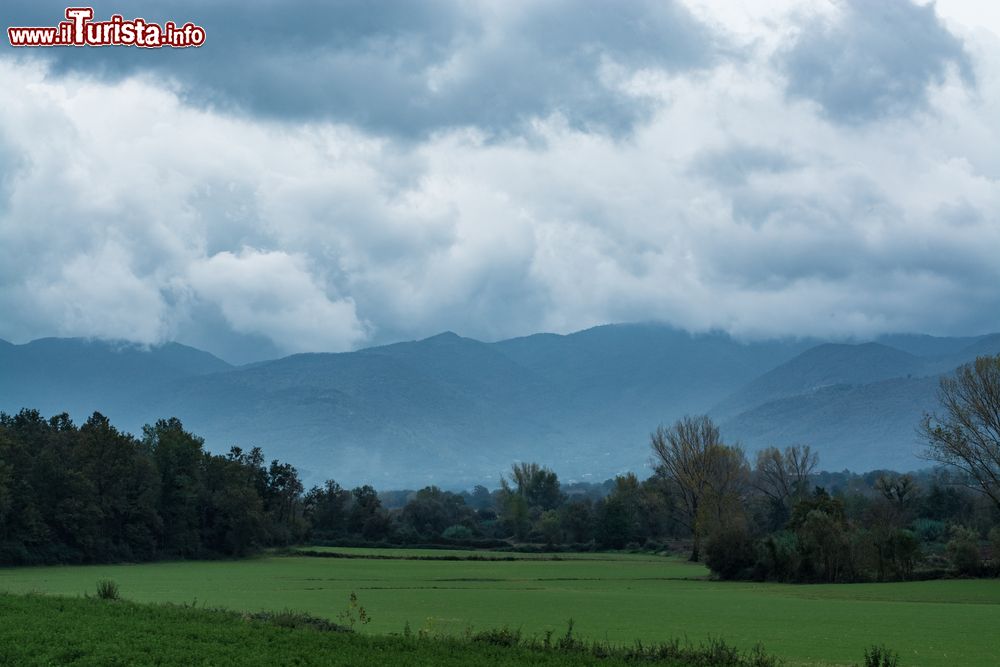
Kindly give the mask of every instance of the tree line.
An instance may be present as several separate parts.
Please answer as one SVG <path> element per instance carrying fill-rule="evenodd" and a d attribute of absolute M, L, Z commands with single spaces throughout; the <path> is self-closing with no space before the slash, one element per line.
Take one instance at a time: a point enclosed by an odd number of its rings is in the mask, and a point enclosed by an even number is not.
<path fill-rule="evenodd" d="M 659 427 L 650 440 L 658 473 L 676 490 L 680 518 L 692 537 L 691 559 L 700 559 L 703 544 L 706 564 L 720 577 L 797 581 L 852 581 L 902 579 L 950 574 L 976 575 L 1000 573 L 1000 357 L 981 357 L 941 380 L 939 394 L 942 413 L 926 415 L 918 428 L 926 447 L 923 457 L 941 467 L 921 475 L 882 472 L 869 475 L 869 486 L 827 489 L 816 472 L 818 457 L 806 445 L 759 451 L 752 468 L 741 447 L 726 444 L 709 417 L 686 417 L 669 428 Z"/>
<path fill-rule="evenodd" d="M 23 410 L 15 415 L 0 414 L 0 563 L 9 564 L 100 562 L 244 555 L 261 546 L 289 544 L 303 539 L 308 528 L 301 511 L 303 487 L 294 466 L 276 461 L 266 464 L 259 448 L 246 452 L 234 447 L 226 456 L 207 453 L 202 439 L 186 431 L 178 419 L 161 420 L 144 428 L 141 439 L 117 430 L 103 414 L 95 413 L 79 428 L 64 413 L 45 420 L 36 410 Z"/>
<path fill-rule="evenodd" d="M 598 484 L 562 483 L 554 471 L 533 461 L 514 464 L 494 488 L 454 492 L 431 486 L 416 491 L 379 492 L 368 484 L 348 490 L 332 479 L 306 491 L 295 467 L 275 460 L 267 464 L 261 450 L 233 448 L 225 455 L 213 454 L 176 419 L 160 420 L 136 437 L 119 431 L 97 412 L 79 428 L 64 414 L 47 419 L 31 409 L 0 417 L 0 562 L 7 564 L 240 556 L 265 547 L 300 543 L 463 546 L 581 550 L 606 549 L 688 550 L 692 560 L 704 560 L 719 577 L 799 581 L 851 581 L 997 572 L 1000 562 L 1000 356 L 981 359 L 941 382 L 943 416 L 928 415 L 921 426 L 930 458 L 943 466 L 911 475 L 882 470 L 865 474 L 818 472 L 819 457 L 807 446 L 769 447 L 757 453 L 752 466 L 742 448 L 726 443 L 710 417 L 686 417 L 652 432 L 650 443 L 652 475 L 642 481 L 632 472 Z"/>

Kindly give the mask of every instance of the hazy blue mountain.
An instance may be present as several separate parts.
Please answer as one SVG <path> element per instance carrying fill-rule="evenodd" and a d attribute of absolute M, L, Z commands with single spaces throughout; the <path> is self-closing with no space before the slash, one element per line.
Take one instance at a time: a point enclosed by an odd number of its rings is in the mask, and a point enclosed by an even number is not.
<path fill-rule="evenodd" d="M 714 408 L 712 412 L 719 416 L 731 416 L 775 400 L 816 391 L 830 386 L 844 384 L 864 384 L 886 379 L 934 373 L 926 359 L 877 343 L 851 344 L 831 344 L 814 346 L 789 361 L 765 373 L 740 389 Z"/>
<path fill-rule="evenodd" d="M 942 360 L 950 367 L 969 362 L 976 357 L 986 355 L 992 356 L 1000 354 L 1000 334 L 992 334 L 980 337 L 957 352 L 949 355 Z"/>
<path fill-rule="evenodd" d="M 45 338 L 21 345 L 0 345 L 0 410 L 13 411 L 25 407 L 37 408 L 47 415 L 66 410 L 79 420 L 97 409 L 120 422 L 128 422 L 132 415 L 122 408 L 134 396 L 144 394 L 164 384 L 181 378 L 216 373 L 231 368 L 227 363 L 208 353 L 175 343 L 149 347 L 126 343 L 73 338 Z"/>
<path fill-rule="evenodd" d="M 726 438 L 740 441 L 749 452 L 771 445 L 782 446 L 795 443 L 810 444 L 820 455 L 821 467 L 830 470 L 850 469 L 855 471 L 882 468 L 906 470 L 928 465 L 917 457 L 923 447 L 916 430 L 921 416 L 936 409 L 937 376 L 893 379 L 858 385 L 832 385 L 807 393 L 764 403 L 724 422 L 721 428 Z"/>
<path fill-rule="evenodd" d="M 509 456 L 528 453 L 518 449 L 519 443 L 535 442 L 526 433 L 544 438 L 546 425 L 534 421 L 537 415 L 524 412 L 532 395 L 545 395 L 546 384 L 484 343 L 445 334 L 424 341 L 340 354 L 301 354 L 227 373 L 183 380 L 162 389 L 152 400 L 143 401 L 149 408 L 148 420 L 158 414 L 179 415 L 188 426 L 214 443 L 263 446 L 269 454 L 291 460 L 315 478 L 402 480 L 414 482 L 495 478 L 501 469 L 492 454 L 502 447 Z"/>
<path fill-rule="evenodd" d="M 646 468 L 648 434 L 659 422 L 668 422 L 722 396 L 729 388 L 796 354 L 806 342 L 742 344 L 721 335 L 696 336 L 655 325 L 615 325 L 564 336 L 544 335 L 489 344 L 447 333 L 426 339 L 341 354 L 303 354 L 205 377 L 189 377 L 165 386 L 152 396 L 141 396 L 129 410 L 137 415 L 137 423 L 164 414 L 179 415 L 188 426 L 222 448 L 228 444 L 259 445 L 299 464 L 309 475 L 415 484 L 493 480 L 516 459 L 540 459 L 573 476 L 605 476 L 621 470 Z"/>
<path fill-rule="evenodd" d="M 914 429 L 923 411 L 934 407 L 937 376 L 982 352 L 1000 351 L 1000 335 L 956 340 L 904 335 L 862 345 L 825 344 L 807 340 L 742 342 L 719 333 L 692 335 L 659 324 L 602 326 L 568 335 L 541 334 L 489 344 L 447 333 L 426 339 L 337 354 L 302 354 L 235 368 L 208 354 L 178 344 L 151 348 L 71 339 L 44 339 L 24 345 L 0 344 L 0 411 L 34 406 L 49 414 L 66 409 L 79 422 L 98 409 L 133 433 L 157 417 L 178 416 L 215 451 L 260 445 L 269 456 L 293 462 L 312 483 L 331 476 L 345 483 L 373 482 L 382 487 L 416 487 L 430 483 L 456 485 L 495 480 L 514 460 L 535 460 L 556 468 L 565 479 L 599 480 L 624 470 L 647 471 L 649 431 L 688 413 L 702 413 L 714 407 L 727 439 L 741 439 L 748 448 L 801 441 L 817 447 L 824 467 L 916 467 Z"/>
<path fill-rule="evenodd" d="M 595 412 L 600 420 L 645 416 L 643 430 L 647 431 L 669 416 L 662 416 L 649 424 L 650 415 L 701 412 L 741 384 L 790 358 L 816 342 L 805 340 L 791 340 L 742 343 L 722 333 L 692 334 L 656 324 L 602 326 L 564 336 L 543 334 L 499 342 L 494 345 L 511 358 L 561 386 L 577 408 Z"/>
<path fill-rule="evenodd" d="M 980 339 L 976 337 L 941 337 L 919 334 L 890 334 L 878 337 L 875 342 L 921 357 L 942 357 L 957 354 Z"/>
<path fill-rule="evenodd" d="M 741 441 L 748 450 L 797 442 L 810 444 L 820 452 L 823 466 L 831 469 L 850 468 L 855 470 L 882 467 L 905 469 L 924 464 L 918 455 L 923 447 L 915 431 L 922 414 L 938 409 L 937 392 L 941 376 L 979 356 L 1000 354 L 1000 334 L 977 337 L 951 338 L 911 335 L 882 336 L 880 342 L 855 345 L 819 345 L 747 384 L 716 407 L 712 414 L 724 418 L 723 431 L 727 438 Z"/>

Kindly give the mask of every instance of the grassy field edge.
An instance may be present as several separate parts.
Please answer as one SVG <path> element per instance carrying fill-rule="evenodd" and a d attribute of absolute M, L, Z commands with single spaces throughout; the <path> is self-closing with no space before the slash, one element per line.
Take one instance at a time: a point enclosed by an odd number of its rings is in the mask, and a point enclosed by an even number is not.
<path fill-rule="evenodd" d="M 610 666 L 643 664 L 679 667 L 771 667 L 781 663 L 760 649 L 743 653 L 718 640 L 697 646 L 673 641 L 653 646 L 619 646 L 576 640 L 570 632 L 559 637 L 525 638 L 515 631 L 503 629 L 481 631 L 463 638 L 426 636 L 418 634 L 376 635 L 356 633 L 347 628 L 307 615 L 285 612 L 264 615 L 169 604 L 155 604 L 84 597 L 0 594 L 0 664 L 35 665 L 402 665 L 537 665 L 541 666 L 590 665 Z"/>

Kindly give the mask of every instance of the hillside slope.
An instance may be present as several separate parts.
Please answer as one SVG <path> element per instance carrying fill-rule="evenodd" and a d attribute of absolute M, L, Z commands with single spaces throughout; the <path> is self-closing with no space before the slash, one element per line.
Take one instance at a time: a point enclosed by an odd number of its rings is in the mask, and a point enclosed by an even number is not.
<path fill-rule="evenodd" d="M 825 387 L 843 384 L 865 384 L 887 379 L 932 374 L 933 370 L 928 360 L 878 343 L 850 344 L 828 344 L 812 347 L 789 361 L 763 374 L 734 393 L 712 410 L 713 414 L 724 417 L 734 415 L 775 400 L 816 391 Z"/>

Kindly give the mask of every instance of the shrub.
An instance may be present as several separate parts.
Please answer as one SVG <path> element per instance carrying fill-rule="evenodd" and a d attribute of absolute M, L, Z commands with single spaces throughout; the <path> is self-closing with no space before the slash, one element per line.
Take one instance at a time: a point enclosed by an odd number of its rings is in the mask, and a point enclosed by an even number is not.
<path fill-rule="evenodd" d="M 496 629 L 490 629 L 477 632 L 470 636 L 470 640 L 475 643 L 480 643 L 504 647 L 513 647 L 521 645 L 521 634 L 520 630 L 512 630 L 506 627 Z"/>
<path fill-rule="evenodd" d="M 114 581 L 105 579 L 97 582 L 97 598 L 104 600 L 116 600 L 120 599 L 120 593 L 118 585 Z"/>
<path fill-rule="evenodd" d="M 801 556 L 799 552 L 797 535 L 788 531 L 782 531 L 768 536 L 762 541 L 758 559 L 755 569 L 756 578 L 784 581 L 796 580 L 799 576 L 799 572 L 801 564 Z"/>
<path fill-rule="evenodd" d="M 349 604 L 347 609 L 338 614 L 338 620 L 340 620 L 343 626 L 347 627 L 353 630 L 356 624 L 366 625 L 372 620 L 364 606 L 362 606 L 358 600 L 356 593 L 352 591 L 349 597 Z"/>
<path fill-rule="evenodd" d="M 943 541 L 947 535 L 947 527 L 944 522 L 936 520 L 924 518 L 918 518 L 912 522 L 912 528 L 922 542 L 926 543 Z"/>
<path fill-rule="evenodd" d="M 352 628 L 306 613 L 293 611 L 287 608 L 279 612 L 266 611 L 247 613 L 241 615 L 244 620 L 251 621 L 256 621 L 288 629 L 309 628 L 317 631 L 351 633 Z"/>
<path fill-rule="evenodd" d="M 709 536 L 705 551 L 705 564 L 722 579 L 734 579 L 739 577 L 752 567 L 755 561 L 755 553 L 753 541 L 744 527 L 731 527 L 720 530 Z"/>
<path fill-rule="evenodd" d="M 978 537 L 974 531 L 960 527 L 953 528 L 952 539 L 948 542 L 947 549 L 948 556 L 956 572 L 965 575 L 974 575 L 979 572 L 981 565 Z"/>
<path fill-rule="evenodd" d="M 864 651 L 864 667 L 898 667 L 899 663 L 898 653 L 879 645 L 874 645 Z"/>

